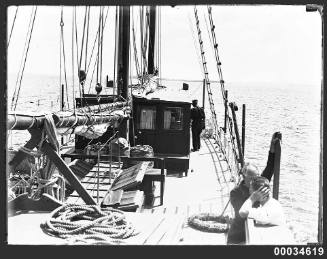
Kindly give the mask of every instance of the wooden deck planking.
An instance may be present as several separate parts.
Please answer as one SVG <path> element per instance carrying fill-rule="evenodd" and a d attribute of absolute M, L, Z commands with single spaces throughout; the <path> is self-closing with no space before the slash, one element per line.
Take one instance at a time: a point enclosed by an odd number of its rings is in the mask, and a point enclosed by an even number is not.
<path fill-rule="evenodd" d="M 167 214 L 162 217 L 163 219 L 154 232 L 150 235 L 145 244 L 150 245 L 156 245 L 160 244 L 164 237 L 174 225 L 176 219 L 174 218 L 177 218 L 172 215 L 169 215 Z"/>
<path fill-rule="evenodd" d="M 184 245 L 201 244 L 226 244 L 226 238 L 225 234 L 210 233 L 198 231 L 188 226 L 187 219 L 190 215 L 201 213 L 221 213 L 228 201 L 232 183 L 226 173 L 221 172 L 221 168 L 226 171 L 227 167 L 225 162 L 220 164 L 216 155 L 209 155 L 212 150 L 212 146 L 207 146 L 202 139 L 202 147 L 200 151 L 191 153 L 190 158 L 190 171 L 187 177 L 179 177 L 170 174 L 166 178 L 164 198 L 164 204 L 159 207 L 159 183 L 156 183 L 154 206 L 153 208 L 143 208 L 140 210 L 145 217 L 143 220 L 135 213 L 136 225 L 142 225 L 141 233 L 137 237 L 133 237 L 126 244 L 140 244 L 140 243 L 153 245 L 158 244 L 180 244 Z M 83 184 L 87 189 L 96 187 L 97 164 L 83 180 Z M 109 178 L 105 178 L 106 172 L 103 170 L 109 169 L 108 164 L 100 163 L 100 175 L 101 189 L 106 187 L 109 188 Z M 91 194 L 96 199 L 96 191 Z"/>
<path fill-rule="evenodd" d="M 164 198 L 164 204 L 157 207 L 159 198 L 156 198 L 152 209 L 143 208 L 141 212 L 148 215 L 152 215 L 156 217 L 162 216 L 166 217 L 161 226 L 148 242 L 152 243 L 169 244 L 174 240 L 173 244 L 190 245 L 202 244 L 215 245 L 222 245 L 226 244 L 226 234 L 222 233 L 208 233 L 193 229 L 187 223 L 187 218 L 193 214 L 204 213 L 210 213 L 221 214 L 229 199 L 229 193 L 232 187 L 228 174 L 221 172 L 221 168 L 227 170 L 227 164 L 222 162 L 220 166 L 216 155 L 208 155 L 212 151 L 212 147 L 208 148 L 202 139 L 202 149 L 198 152 L 192 152 L 190 156 L 190 170 L 187 177 L 180 177 L 169 175 L 166 178 Z M 172 217 L 176 220 L 178 217 L 178 224 L 172 224 Z M 157 186 L 154 197 L 158 196 L 158 188 Z M 231 210 L 227 209 L 225 214 L 229 214 Z M 212 162 L 214 158 L 215 163 Z"/>
<path fill-rule="evenodd" d="M 125 240 L 125 245 L 140 245 L 144 244 L 153 245 L 159 244 L 168 245 L 222 245 L 226 244 L 226 234 L 209 233 L 196 230 L 187 225 L 187 219 L 190 215 L 204 212 L 221 213 L 225 204 L 228 200 L 229 192 L 228 188 L 220 188 L 219 184 L 219 180 L 222 176 L 217 173 L 211 157 L 208 153 L 209 151 L 202 140 L 202 147 L 200 151 L 191 153 L 190 171 L 187 177 L 167 176 L 165 185 L 164 204 L 150 209 L 142 208 L 140 213 L 126 213 L 127 217 L 140 232 L 138 235 Z M 87 189 L 96 187 L 97 166 L 96 165 L 82 181 L 83 186 Z M 99 199 L 103 198 L 102 194 L 109 189 L 109 179 L 105 177 L 106 171 L 100 173 L 101 190 Z M 67 200 L 67 202 L 79 204 L 84 203 L 79 197 L 75 191 Z M 46 238 L 38 244 L 57 244 L 64 241 L 56 239 Z M 11 229 L 17 222 L 17 218 L 10 219 L 10 223 Z M 36 217 L 37 224 L 33 223 L 35 228 L 39 228 L 40 221 L 41 217 Z M 101 170 L 108 170 L 108 166 L 100 162 Z M 28 226 L 26 236 L 34 230 Z M 92 195 L 95 200 L 97 194 L 95 190 Z M 157 196 L 159 189 L 157 187 L 155 196 Z M 48 236 L 38 232 L 38 235 Z M 36 238 L 32 243 L 37 243 Z M 25 231 L 23 225 L 21 231 Z M 24 240 L 23 244 L 29 241 Z M 22 225 L 22 221 L 17 223 Z M 156 198 L 156 203 L 159 199 L 160 198 Z M 215 166 L 219 169 L 219 165 Z"/>

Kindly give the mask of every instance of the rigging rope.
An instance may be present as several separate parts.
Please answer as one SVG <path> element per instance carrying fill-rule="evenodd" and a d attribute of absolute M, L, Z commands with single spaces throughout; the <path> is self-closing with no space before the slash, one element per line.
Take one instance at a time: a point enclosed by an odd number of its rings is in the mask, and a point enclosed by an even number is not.
<path fill-rule="evenodd" d="M 101 33 L 100 50 L 100 84 L 102 84 L 102 78 L 103 62 L 103 36 L 104 26 L 103 17 L 104 7 L 102 7 L 101 12 Z"/>
<path fill-rule="evenodd" d="M 204 73 L 203 67 L 201 62 L 201 58 L 199 54 L 200 50 L 198 48 L 196 44 L 195 33 L 192 26 L 192 22 L 190 16 L 190 15 L 188 12 L 189 26 L 191 30 L 191 34 L 193 39 L 193 42 L 195 50 L 198 60 L 199 65 L 202 72 Z"/>
<path fill-rule="evenodd" d="M 133 44 L 134 56 L 136 69 L 137 77 L 139 78 L 141 74 L 140 70 L 137 50 L 136 41 L 135 33 L 134 18 L 134 11 L 133 13 L 134 7 L 132 7 L 132 28 Z"/>
<path fill-rule="evenodd" d="M 115 93 L 115 89 L 117 89 L 117 85 L 116 87 L 117 81 L 116 83 L 117 79 L 116 70 L 117 58 L 118 40 L 118 14 L 119 10 L 117 5 L 116 9 L 115 20 L 115 35 L 114 33 L 115 40 L 114 57 L 114 73 L 113 80 L 114 78 L 113 91 L 113 96 Z"/>
<path fill-rule="evenodd" d="M 86 24 L 87 16 L 88 6 L 86 6 L 85 9 L 84 19 L 83 26 L 83 32 L 82 36 L 81 49 L 80 53 L 79 66 L 79 70 L 81 70 L 82 62 L 83 55 L 84 43 L 85 32 L 86 28 Z"/>
<path fill-rule="evenodd" d="M 144 38 L 144 41 L 142 47 L 143 60 L 144 64 L 143 71 L 143 75 L 147 74 L 148 61 L 146 55 L 148 47 L 148 40 L 149 22 L 149 11 L 148 7 L 146 7 L 145 22 L 144 34 L 145 33 L 143 40 Z"/>
<path fill-rule="evenodd" d="M 211 29 L 212 38 L 214 46 L 216 62 L 217 66 L 217 70 L 219 75 L 221 88 L 222 98 L 223 96 L 224 101 L 226 100 L 224 84 L 224 82 L 221 67 L 221 62 L 219 56 L 218 49 L 218 45 L 216 39 L 215 30 L 215 26 L 213 22 L 212 13 L 212 9 L 209 5 L 207 8 L 208 12 Z"/>
<path fill-rule="evenodd" d="M 144 7 L 142 7 L 144 6 L 140 7 L 139 13 L 140 25 L 140 44 L 141 52 L 140 50 L 141 60 L 141 72 L 143 76 L 144 67 L 143 54 L 143 48 L 142 50 L 143 44 L 143 19 Z M 143 84 L 143 79 L 141 76 L 141 84 Z"/>
<path fill-rule="evenodd" d="M 35 6 L 31 13 L 29 28 L 27 33 L 26 38 L 23 55 L 22 58 L 20 70 L 17 76 L 17 77 L 14 94 L 13 94 L 11 106 L 11 110 L 15 111 L 17 106 L 18 101 L 21 88 L 21 85 L 24 73 L 27 58 L 30 46 L 36 16 L 37 8 L 37 6 Z"/>
<path fill-rule="evenodd" d="M 88 92 L 89 94 L 90 92 L 93 80 L 95 70 L 97 66 L 98 60 L 98 54 L 97 56 L 94 64 L 92 73 L 89 87 Z"/>
<path fill-rule="evenodd" d="M 78 55 L 79 55 L 78 38 L 77 24 L 76 11 L 76 6 L 74 6 L 74 17 L 73 17 L 75 28 L 75 33 L 76 49 L 76 53 L 77 71 L 78 83 L 80 95 L 80 98 L 82 98 L 82 83 L 80 75 L 80 61 L 82 57 L 82 53 L 80 59 L 79 59 Z M 82 52 L 82 48 L 81 47 L 81 52 Z M 83 41 L 82 44 L 83 46 Z M 75 98 L 74 101 L 75 103 Z M 84 31 L 83 32 L 84 34 Z"/>
<path fill-rule="evenodd" d="M 102 41 L 101 42 L 102 45 L 103 34 L 101 37 L 100 34 L 100 29 L 98 25 L 98 27 L 97 34 L 94 42 L 92 51 L 89 63 L 86 74 L 88 74 L 89 67 L 91 62 L 94 51 L 95 46 L 96 42 Z M 94 73 L 95 71 L 95 67 L 98 67 L 99 59 L 99 52 L 97 52 L 97 53 L 94 65 L 92 74 L 91 79 L 89 86 L 88 93 L 90 93 L 91 88 L 93 80 Z M 109 7 L 108 6 L 106 13 L 102 30 L 103 31 L 106 25 L 107 18 L 109 9 Z"/>
<path fill-rule="evenodd" d="M 75 93 L 75 87 L 74 78 L 75 74 L 74 69 L 74 26 L 75 28 L 74 23 L 74 15 L 75 13 L 73 8 L 73 12 L 72 27 L 72 42 L 71 40 L 72 44 L 72 78 L 73 94 L 73 107 L 74 115 L 76 110 Z"/>
<path fill-rule="evenodd" d="M 211 30 L 211 37 L 215 55 L 217 71 L 219 76 L 220 82 L 219 80 L 221 91 L 222 97 L 224 102 L 227 102 L 227 96 L 224 85 L 224 81 L 222 73 L 221 64 L 218 51 L 218 44 L 216 38 L 215 30 L 215 26 L 213 22 L 212 13 L 212 9 L 209 5 L 207 8 Z M 227 123 L 226 127 L 229 127 L 229 132 L 230 142 L 232 145 L 235 163 L 234 163 L 237 169 L 238 169 L 239 164 L 237 161 L 237 155 L 236 146 L 234 142 L 235 140 L 232 130 L 232 126 Z M 230 118 L 229 113 L 229 109 L 227 109 L 227 118 Z"/>
<path fill-rule="evenodd" d="M 61 22 L 60 20 L 61 33 L 60 35 L 61 39 L 62 51 L 64 67 L 64 71 L 65 83 L 66 91 L 67 107 L 69 110 L 68 90 L 67 77 L 66 60 L 65 48 L 64 41 L 64 33 L 63 26 L 64 28 L 63 13 L 63 5 L 61 8 Z M 61 57 L 61 52 L 60 55 Z"/>
<path fill-rule="evenodd" d="M 158 45 L 159 43 L 158 52 L 159 52 L 158 57 L 158 61 L 159 59 L 158 63 L 159 73 L 159 77 L 160 79 L 162 75 L 161 66 L 161 43 L 162 45 L 161 36 L 161 7 L 158 7 L 159 13 L 159 19 L 158 17 L 159 25 L 159 36 Z M 161 79 L 158 80 L 160 80 L 159 82 L 161 85 Z"/>
<path fill-rule="evenodd" d="M 95 47 L 95 45 L 97 42 L 99 38 L 99 29 L 98 27 L 97 33 L 94 40 L 91 54 L 88 65 L 86 70 L 86 74 L 88 74 L 90 65 L 92 60 L 93 55 Z M 109 9 L 108 7 L 105 19 L 104 26 L 105 27 L 107 19 Z"/>
<path fill-rule="evenodd" d="M 99 20 L 98 29 L 99 33 L 98 40 L 97 59 L 97 68 L 96 79 L 96 83 L 100 82 L 99 81 L 99 71 L 100 55 L 101 55 L 100 52 L 101 36 L 101 8 L 100 6 L 99 13 Z"/>
<path fill-rule="evenodd" d="M 208 74 L 206 58 L 205 57 L 205 53 L 203 45 L 203 41 L 201 36 L 200 23 L 198 15 L 198 12 L 196 7 L 194 7 L 194 12 L 196 23 L 198 34 L 198 39 L 200 47 L 205 80 L 207 88 L 208 96 L 213 123 L 214 129 L 214 133 L 213 137 L 218 145 L 223 156 L 223 161 L 224 159 L 227 163 L 228 169 L 231 173 L 232 172 L 230 162 L 227 156 L 225 147 L 223 145 L 221 139 L 220 129 L 219 129 L 217 120 L 216 115 L 212 94 L 210 82 Z M 218 158 L 219 163 L 222 162 Z"/>
<path fill-rule="evenodd" d="M 18 7 L 17 5 L 14 17 L 13 22 L 10 33 L 7 45 L 7 49 L 9 47 L 11 38 L 15 23 L 18 11 Z"/>
<path fill-rule="evenodd" d="M 84 70 L 86 73 L 87 69 L 87 61 L 88 45 L 89 32 L 89 28 L 90 12 L 90 6 L 88 7 L 87 22 L 87 27 L 86 40 L 85 55 L 85 65 Z"/>

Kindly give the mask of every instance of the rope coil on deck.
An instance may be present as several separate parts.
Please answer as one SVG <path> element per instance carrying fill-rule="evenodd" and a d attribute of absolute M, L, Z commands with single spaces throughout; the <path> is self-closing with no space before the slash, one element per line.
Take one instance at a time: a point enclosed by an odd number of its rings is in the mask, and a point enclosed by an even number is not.
<path fill-rule="evenodd" d="M 188 222 L 189 226 L 202 231 L 220 233 L 225 233 L 228 231 L 229 227 L 230 218 L 227 216 L 222 216 L 217 214 L 207 213 L 199 213 L 201 214 L 196 214 L 191 216 L 188 218 Z"/>
<path fill-rule="evenodd" d="M 68 243 L 103 244 L 110 245 L 122 243 L 122 240 L 138 234 L 133 225 L 129 222 L 126 219 L 123 211 L 111 208 L 101 208 L 96 205 L 84 205 L 66 204 L 54 210 L 46 221 L 47 222 L 41 224 L 41 227 L 47 234 L 67 239 Z"/>

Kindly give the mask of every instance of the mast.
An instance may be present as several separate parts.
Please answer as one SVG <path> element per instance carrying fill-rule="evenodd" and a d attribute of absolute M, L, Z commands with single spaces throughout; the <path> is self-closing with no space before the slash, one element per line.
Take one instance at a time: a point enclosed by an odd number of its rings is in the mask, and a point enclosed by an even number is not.
<path fill-rule="evenodd" d="M 118 95 L 120 95 L 127 100 L 128 95 L 129 73 L 129 53 L 130 31 L 130 6 L 119 6 L 119 21 L 118 56 L 117 66 L 118 74 L 117 72 L 118 91 Z"/>
<path fill-rule="evenodd" d="M 122 96 L 123 98 L 128 99 L 129 72 L 129 54 L 130 32 L 130 6 L 119 6 L 119 22 L 118 49 L 117 72 L 117 80 L 118 88 L 117 94 Z M 125 138 L 127 138 L 127 131 L 128 127 L 127 122 L 123 122 L 120 128 L 120 135 Z"/>
<path fill-rule="evenodd" d="M 156 17 L 156 6 L 151 6 L 150 8 L 149 27 L 149 42 L 148 47 L 149 45 L 148 58 L 148 73 L 149 75 L 154 73 L 154 59 L 155 41 Z"/>

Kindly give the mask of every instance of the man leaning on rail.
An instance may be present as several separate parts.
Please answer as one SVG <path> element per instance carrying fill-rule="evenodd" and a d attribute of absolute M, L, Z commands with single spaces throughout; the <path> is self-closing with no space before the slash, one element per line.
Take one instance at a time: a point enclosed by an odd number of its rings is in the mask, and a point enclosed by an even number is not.
<path fill-rule="evenodd" d="M 258 168 L 253 164 L 249 163 L 245 163 L 241 170 L 241 174 L 243 178 L 239 185 L 234 188 L 230 193 L 230 201 L 234 209 L 234 218 L 231 224 L 228 234 L 227 240 L 227 244 L 245 244 L 245 219 L 239 216 L 239 211 L 243 204 L 250 196 L 249 189 L 251 180 L 256 177 L 260 175 Z M 275 143 L 281 140 L 281 135 L 279 132 L 275 132 L 272 137 L 268 158 L 267 164 L 261 175 L 266 178 L 270 181 L 273 174 L 275 154 Z"/>

